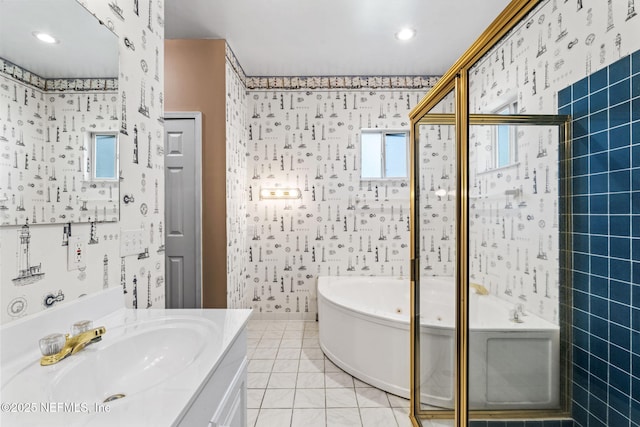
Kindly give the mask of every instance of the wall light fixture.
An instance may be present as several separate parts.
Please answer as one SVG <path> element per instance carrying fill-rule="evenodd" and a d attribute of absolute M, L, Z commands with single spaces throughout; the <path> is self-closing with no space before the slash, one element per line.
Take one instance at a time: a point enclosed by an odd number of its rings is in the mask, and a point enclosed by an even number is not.
<path fill-rule="evenodd" d="M 296 199 L 301 198 L 301 190 L 298 188 L 262 188 L 259 193 L 261 200 L 266 199 Z"/>

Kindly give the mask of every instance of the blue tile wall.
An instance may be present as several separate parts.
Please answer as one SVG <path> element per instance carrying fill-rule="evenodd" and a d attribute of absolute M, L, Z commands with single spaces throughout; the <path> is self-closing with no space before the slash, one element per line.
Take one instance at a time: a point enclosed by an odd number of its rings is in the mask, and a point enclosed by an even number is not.
<path fill-rule="evenodd" d="M 572 415 L 576 426 L 640 426 L 640 50 L 558 92 L 559 113 L 572 115 L 573 143 L 572 157 L 573 259 L 573 390 Z"/>

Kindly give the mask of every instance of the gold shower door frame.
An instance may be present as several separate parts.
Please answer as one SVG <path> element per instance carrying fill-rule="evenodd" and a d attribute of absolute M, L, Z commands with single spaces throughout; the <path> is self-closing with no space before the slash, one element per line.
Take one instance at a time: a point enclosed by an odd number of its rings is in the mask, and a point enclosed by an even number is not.
<path fill-rule="evenodd" d="M 561 115 L 514 115 L 472 114 L 464 121 L 454 114 L 434 114 L 425 115 L 413 124 L 411 143 L 412 173 L 411 178 L 411 304 L 410 308 L 411 386 L 410 416 L 414 426 L 421 426 L 420 419 L 455 419 L 456 427 L 467 426 L 470 416 L 479 419 L 516 419 L 562 417 L 568 417 L 569 389 L 568 376 L 571 358 L 570 338 L 571 312 L 570 276 L 571 254 L 569 245 L 570 219 L 569 183 L 570 175 L 570 117 Z M 560 185 L 559 195 L 563 208 L 560 214 L 562 222 L 560 256 L 561 285 L 560 290 L 560 394 L 561 404 L 559 410 L 468 410 L 469 325 L 468 315 L 469 287 L 468 266 L 469 248 L 469 213 L 468 202 L 469 176 L 468 127 L 474 125 L 506 125 L 548 126 L 558 127 L 560 145 L 559 149 Z M 456 356 L 454 382 L 455 410 L 422 410 L 420 400 L 420 330 L 419 326 L 420 304 L 419 247 L 420 235 L 416 195 L 419 169 L 419 156 L 416 147 L 418 139 L 418 127 L 425 124 L 455 126 L 456 142 L 456 273 L 455 352 Z"/>

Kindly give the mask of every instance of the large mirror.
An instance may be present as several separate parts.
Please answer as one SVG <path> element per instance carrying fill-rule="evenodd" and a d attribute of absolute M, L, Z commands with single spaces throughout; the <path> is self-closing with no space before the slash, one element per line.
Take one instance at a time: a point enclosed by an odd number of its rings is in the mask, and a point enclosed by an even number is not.
<path fill-rule="evenodd" d="M 75 0 L 1 0 L 0 5 L 0 225 L 119 221 L 119 182 L 118 141 L 122 121 L 118 82 L 118 37 Z"/>

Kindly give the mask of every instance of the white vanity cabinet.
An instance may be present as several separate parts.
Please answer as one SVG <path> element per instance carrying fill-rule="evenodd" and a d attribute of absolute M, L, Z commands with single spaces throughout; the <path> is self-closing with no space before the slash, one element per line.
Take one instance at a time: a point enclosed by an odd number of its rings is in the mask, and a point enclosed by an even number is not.
<path fill-rule="evenodd" d="M 183 417 L 175 424 L 180 427 L 247 427 L 247 358 L 246 329 L 243 329 L 232 343 L 216 368 L 203 385 L 198 395 L 193 398 L 193 402 L 185 411 Z"/>

